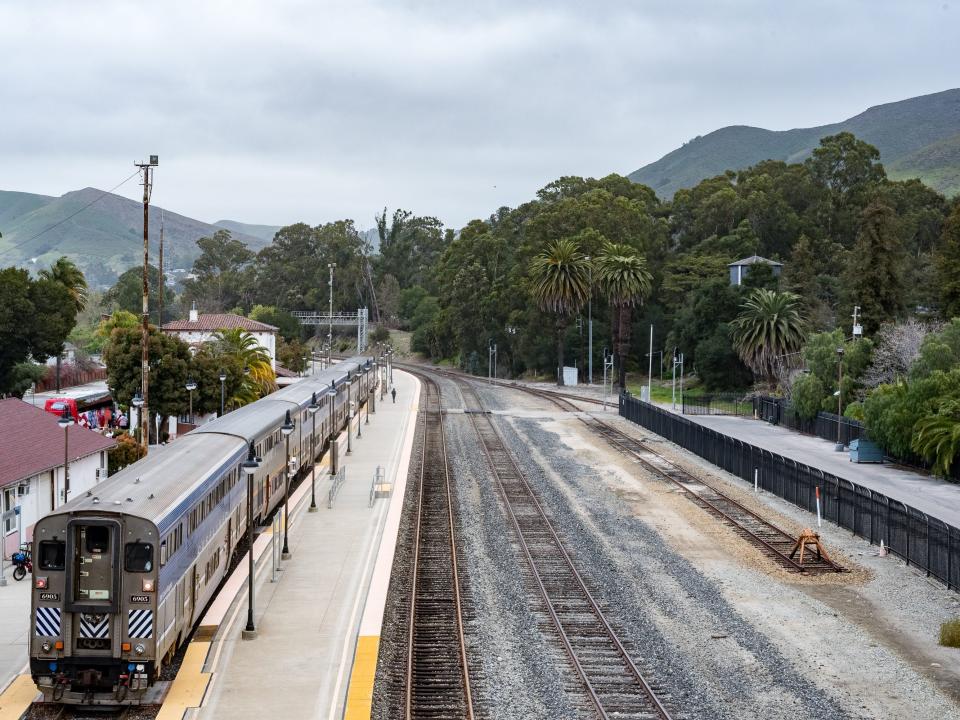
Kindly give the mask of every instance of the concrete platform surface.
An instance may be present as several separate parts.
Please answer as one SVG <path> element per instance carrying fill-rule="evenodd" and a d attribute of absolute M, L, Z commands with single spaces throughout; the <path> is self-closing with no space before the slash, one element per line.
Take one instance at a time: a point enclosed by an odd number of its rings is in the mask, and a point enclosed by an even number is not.
<path fill-rule="evenodd" d="M 30 596 L 32 579 L 30 575 L 18 582 L 12 578 L 12 568 L 8 563 L 5 574 L 7 585 L 0 588 L 0 690 L 6 687 L 14 677 L 24 669 L 28 661 L 28 652 L 27 648 L 30 619 Z"/>
<path fill-rule="evenodd" d="M 750 418 L 719 416 L 684 415 L 687 419 L 727 435 L 851 481 L 900 501 L 956 527 L 960 527 L 960 486 L 922 474 L 905 470 L 886 464 L 857 464 L 849 461 L 849 451 L 839 452 L 835 450 L 835 443 Z"/>
<path fill-rule="evenodd" d="M 364 604 L 382 537 L 385 545 L 396 540 L 383 530 L 391 499 L 376 500 L 372 508 L 368 505 L 376 466 L 385 468 L 387 482 L 401 487 L 407 470 L 403 447 L 412 443 L 417 408 L 414 402 L 418 382 L 410 375 L 394 370 L 397 404 L 392 403 L 389 394 L 377 402 L 377 411 L 362 428 L 362 439 L 353 438 L 353 454 L 345 458 L 346 480 L 330 510 L 326 505 L 330 476 L 317 477 L 318 512 L 308 513 L 309 491 L 291 514 L 289 539 L 292 558 L 284 562 L 277 582 L 272 582 L 269 568 L 257 573 L 256 612 L 257 638 L 243 641 L 240 634 L 246 619 L 246 593 L 240 593 L 228 620 L 213 639 L 205 671 L 213 673 L 202 707 L 187 716 L 203 718 L 339 718 L 342 714 Z"/>

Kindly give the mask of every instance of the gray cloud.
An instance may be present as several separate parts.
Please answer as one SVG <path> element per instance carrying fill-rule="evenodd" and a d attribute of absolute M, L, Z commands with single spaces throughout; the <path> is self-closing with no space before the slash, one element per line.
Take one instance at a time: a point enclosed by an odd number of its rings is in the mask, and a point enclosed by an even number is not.
<path fill-rule="evenodd" d="M 632 171 L 696 135 L 737 122 L 779 129 L 837 121 L 876 104 L 957 86 L 957 10 L 943 2 L 868 1 L 787 3 L 686 0 L 679 2 L 317 2 L 63 2 L 0 2 L 0 45 L 4 70 L 0 116 L 0 188 L 56 194 L 87 185 L 108 188 L 128 173 L 134 160 L 159 152 L 154 202 L 196 217 L 282 224 L 302 219 L 313 223 L 351 216 L 363 227 L 384 204 L 437 215 L 452 226 L 530 198 L 539 187 L 562 174 L 598 175 Z M 123 191 L 134 198 L 138 192 L 132 181 Z"/>

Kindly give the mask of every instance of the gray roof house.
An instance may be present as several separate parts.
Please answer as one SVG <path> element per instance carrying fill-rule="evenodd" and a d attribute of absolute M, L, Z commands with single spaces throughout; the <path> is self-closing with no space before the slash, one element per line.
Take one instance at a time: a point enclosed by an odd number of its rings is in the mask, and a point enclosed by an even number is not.
<path fill-rule="evenodd" d="M 770 266 L 775 277 L 779 277 L 784 264 L 755 255 L 728 264 L 730 275 L 730 284 L 736 286 L 741 285 L 743 280 L 747 277 L 750 267 L 757 264 L 766 264 Z"/>

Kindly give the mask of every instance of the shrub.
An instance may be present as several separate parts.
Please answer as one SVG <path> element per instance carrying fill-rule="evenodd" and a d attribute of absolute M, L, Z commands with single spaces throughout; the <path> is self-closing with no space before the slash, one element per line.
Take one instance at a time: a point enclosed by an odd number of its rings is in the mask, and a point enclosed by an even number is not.
<path fill-rule="evenodd" d="M 960 648 L 960 617 L 943 623 L 940 630 L 940 636 L 939 640 L 941 645 L 949 647 Z"/>
<path fill-rule="evenodd" d="M 114 437 L 118 444 L 115 448 L 111 449 L 108 454 L 108 471 L 111 476 L 144 456 L 145 453 L 143 448 L 129 433 L 119 433 Z"/>
<path fill-rule="evenodd" d="M 389 329 L 382 325 L 378 325 L 370 335 L 370 339 L 374 342 L 388 342 L 391 336 Z"/>
<path fill-rule="evenodd" d="M 802 419 L 809 420 L 816 416 L 826 395 L 826 391 L 821 380 L 814 374 L 803 374 L 793 383 L 792 392 L 792 403 L 797 413 Z"/>

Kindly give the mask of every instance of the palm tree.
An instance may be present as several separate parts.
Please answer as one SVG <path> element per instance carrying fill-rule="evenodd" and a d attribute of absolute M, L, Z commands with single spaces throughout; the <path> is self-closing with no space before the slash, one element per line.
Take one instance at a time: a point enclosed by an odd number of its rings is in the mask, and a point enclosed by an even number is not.
<path fill-rule="evenodd" d="M 960 402 L 952 401 L 943 404 L 937 414 L 926 417 L 918 421 L 914 427 L 914 434 L 911 444 L 914 450 L 927 460 L 934 462 L 933 469 L 935 473 L 948 477 L 952 463 L 960 449 Z"/>
<path fill-rule="evenodd" d="M 577 312 L 587 300 L 589 292 L 588 278 L 589 272 L 589 262 L 581 252 L 578 244 L 573 240 L 565 238 L 556 241 L 530 262 L 530 274 L 532 281 L 532 295 L 542 311 L 556 313 L 555 325 L 558 369 L 558 385 L 563 385 L 564 335 L 570 316 Z"/>
<path fill-rule="evenodd" d="M 631 325 L 631 311 L 634 306 L 643 302 L 651 290 L 652 275 L 648 272 L 644 258 L 628 245 L 607 242 L 604 246 L 595 263 L 598 283 L 614 311 L 616 326 L 618 330 L 614 345 L 618 358 L 618 381 L 621 388 L 625 386 L 625 362 L 630 343 Z"/>
<path fill-rule="evenodd" d="M 232 357 L 239 366 L 244 368 L 244 377 L 236 391 L 229 400 L 230 406 L 234 408 L 244 405 L 276 389 L 275 376 L 268 354 L 252 335 L 240 328 L 218 330 L 211 341 L 214 355 Z"/>
<path fill-rule="evenodd" d="M 61 256 L 50 268 L 39 272 L 40 277 L 59 283 L 68 291 L 78 312 L 82 311 L 86 305 L 88 286 L 83 273 L 74 262 L 65 256 Z"/>
<path fill-rule="evenodd" d="M 805 321 L 801 313 L 801 298 L 791 292 L 779 292 L 763 289 L 756 289 L 741 306 L 742 311 L 732 323 L 734 347 L 745 364 L 757 375 L 766 378 L 773 378 L 780 357 L 799 351 L 805 337 Z"/>

